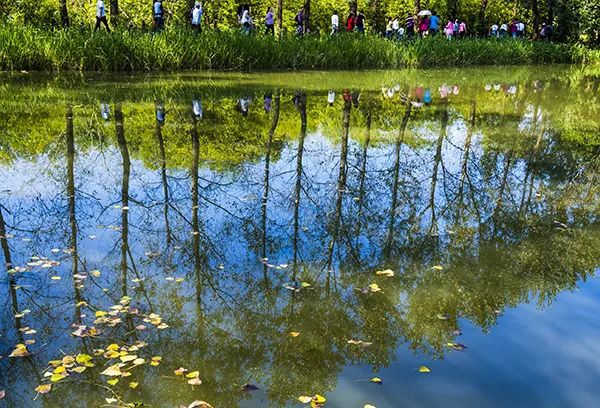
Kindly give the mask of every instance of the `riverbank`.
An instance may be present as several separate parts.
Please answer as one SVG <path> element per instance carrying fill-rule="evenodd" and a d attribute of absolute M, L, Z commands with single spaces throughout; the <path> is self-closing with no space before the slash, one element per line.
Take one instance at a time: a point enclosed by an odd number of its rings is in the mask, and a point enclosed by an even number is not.
<path fill-rule="evenodd" d="M 468 39 L 449 41 L 442 37 L 396 42 L 373 36 L 343 35 L 336 37 L 275 38 L 262 36 L 246 36 L 237 31 L 219 32 L 208 31 L 199 35 L 188 29 L 171 29 L 154 35 L 150 33 L 121 31 L 108 33 L 74 29 L 51 31 L 8 25 L 0 28 L 0 71 L 36 70 L 45 71 L 153 71 L 218 69 L 247 71 L 252 70 L 394 68 L 419 67 L 457 67 L 479 65 L 511 65 L 561 63 L 600 63 L 600 50 L 592 50 L 582 46 L 535 41 L 504 39 Z"/>

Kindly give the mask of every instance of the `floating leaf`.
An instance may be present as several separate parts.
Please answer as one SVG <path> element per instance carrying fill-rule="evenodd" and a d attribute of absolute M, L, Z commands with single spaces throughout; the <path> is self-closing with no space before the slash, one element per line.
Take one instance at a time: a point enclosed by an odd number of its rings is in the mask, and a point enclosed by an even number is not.
<path fill-rule="evenodd" d="M 419 372 L 424 373 L 429 373 L 432 371 L 426 366 L 420 366 L 418 370 Z"/>
<path fill-rule="evenodd" d="M 123 362 L 128 362 L 133 361 L 137 359 L 137 356 L 135 355 L 123 355 L 125 356 L 121 356 L 120 359 Z"/>
<path fill-rule="evenodd" d="M 174 371 L 174 372 L 176 376 L 181 376 L 185 373 L 189 371 L 188 370 L 182 367 L 181 367 Z"/>
<path fill-rule="evenodd" d="M 62 373 L 58 373 L 60 374 L 52 374 L 50 378 L 50 381 L 53 382 L 57 382 L 67 377 L 66 376 L 66 375 Z"/>
<path fill-rule="evenodd" d="M 185 375 L 187 379 L 188 378 L 195 378 L 199 377 L 199 371 L 195 371 L 191 372 Z"/>
<path fill-rule="evenodd" d="M 90 362 L 93 360 L 92 356 L 85 354 L 78 354 L 76 357 L 76 363 L 84 365 L 88 367 L 93 367 L 93 363 Z"/>
<path fill-rule="evenodd" d="M 191 385 L 201 385 L 202 383 L 202 381 L 198 378 L 193 378 L 187 381 L 187 383 Z"/>
<path fill-rule="evenodd" d="M 73 372 L 80 373 L 84 372 L 84 371 L 88 368 L 84 366 L 80 366 L 76 367 L 70 370 Z"/>
<path fill-rule="evenodd" d="M 300 334 L 300 332 L 292 332 L 294 331 L 290 332 L 290 336 L 293 337 L 298 337 Z"/>
<path fill-rule="evenodd" d="M 109 404 L 113 404 L 118 402 L 119 401 L 115 398 L 105 398 L 105 401 Z"/>
<path fill-rule="evenodd" d="M 296 399 L 302 403 L 306 404 L 311 402 L 312 401 L 312 397 L 308 396 L 300 396 Z"/>
<path fill-rule="evenodd" d="M 138 382 L 133 382 L 133 381 L 129 383 L 129 388 L 130 388 L 134 389 L 138 387 L 139 383 L 138 385 Z"/>
<path fill-rule="evenodd" d="M 451 348 L 458 351 L 462 351 L 467 348 L 466 346 L 460 343 L 453 342 L 449 342 L 448 344 L 447 342 L 447 347 Z"/>
<path fill-rule="evenodd" d="M 35 391 L 41 394 L 46 394 L 50 392 L 52 388 L 52 384 L 42 384 L 35 388 Z"/>
<path fill-rule="evenodd" d="M 377 377 L 374 377 L 369 380 L 369 381 L 377 384 L 382 384 L 383 382 L 381 378 Z"/>
<path fill-rule="evenodd" d="M 112 365 L 106 369 L 101 373 L 102 375 L 111 376 L 121 376 L 122 373 L 119 366 L 117 365 Z"/>
<path fill-rule="evenodd" d="M 326 398 L 324 396 L 317 394 L 312 397 L 312 402 L 319 404 L 322 404 L 326 402 Z"/>
<path fill-rule="evenodd" d="M 301 282 L 301 287 L 304 288 L 310 287 L 313 286 L 309 283 L 305 282 Z"/>
<path fill-rule="evenodd" d="M 381 290 L 377 283 L 373 283 L 368 286 L 368 287 L 371 292 L 380 292 Z"/>
<path fill-rule="evenodd" d="M 395 272 L 390 269 L 386 269 L 386 270 L 377 271 L 374 273 L 378 276 L 392 277 L 396 274 L 393 273 Z"/>
<path fill-rule="evenodd" d="M 56 280 L 61 280 L 61 277 L 59 276 L 52 276 L 51 279 L 52 280 L 58 281 Z"/>
<path fill-rule="evenodd" d="M 202 401 L 201 401 L 198 400 L 194 401 L 190 404 L 189 404 L 187 408 L 213 408 L 209 403 Z"/>
<path fill-rule="evenodd" d="M 370 404 L 365 404 L 363 408 L 376 408 L 376 407 Z"/>
<path fill-rule="evenodd" d="M 10 353 L 9 357 L 24 357 L 28 355 L 29 355 L 29 353 L 27 349 L 25 344 L 16 344 L 15 348 L 11 354 Z"/>
<path fill-rule="evenodd" d="M 106 316 L 108 313 L 105 311 L 99 310 L 95 312 L 95 317 L 97 317 L 97 318 Z"/>
<path fill-rule="evenodd" d="M 135 358 L 137 359 L 133 360 L 133 364 L 137 366 L 137 365 L 141 365 L 145 363 L 145 359 L 141 358 Z"/>
<path fill-rule="evenodd" d="M 431 268 L 432 269 L 437 271 L 441 271 L 443 270 L 443 266 L 439 265 L 436 265 Z"/>
<path fill-rule="evenodd" d="M 117 384 L 119 381 L 118 377 L 113 379 L 107 380 L 107 382 L 108 384 L 113 386 Z"/>

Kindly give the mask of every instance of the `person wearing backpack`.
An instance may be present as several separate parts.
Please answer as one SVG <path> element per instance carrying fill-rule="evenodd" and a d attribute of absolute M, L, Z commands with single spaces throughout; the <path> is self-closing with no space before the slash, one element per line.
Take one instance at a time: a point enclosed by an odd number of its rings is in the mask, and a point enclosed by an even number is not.
<path fill-rule="evenodd" d="M 295 17 L 296 29 L 296 34 L 301 37 L 304 33 L 304 26 L 305 12 L 304 8 L 301 8 L 298 12 Z"/>

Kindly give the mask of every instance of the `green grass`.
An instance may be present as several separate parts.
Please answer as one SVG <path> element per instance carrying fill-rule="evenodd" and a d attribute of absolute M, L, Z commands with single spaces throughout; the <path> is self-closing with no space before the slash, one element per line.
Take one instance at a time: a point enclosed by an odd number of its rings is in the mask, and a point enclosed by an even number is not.
<path fill-rule="evenodd" d="M 600 51 L 574 45 L 524 41 L 485 39 L 468 39 L 457 41 L 448 41 L 443 37 L 407 42 L 394 42 L 373 36 L 343 35 L 333 38 L 327 37 L 285 38 L 280 41 L 270 37 L 244 35 L 236 31 L 218 32 L 208 31 L 200 35 L 186 29 L 170 29 L 158 34 L 122 31 L 109 33 L 75 29 L 48 31 L 8 24 L 0 27 L 0 71 L 34 70 L 63 71 L 156 71 L 198 69 L 263 70 L 284 69 L 337 69 L 427 67 L 452 67 L 478 65 L 510 65 L 560 63 L 600 62 Z"/>

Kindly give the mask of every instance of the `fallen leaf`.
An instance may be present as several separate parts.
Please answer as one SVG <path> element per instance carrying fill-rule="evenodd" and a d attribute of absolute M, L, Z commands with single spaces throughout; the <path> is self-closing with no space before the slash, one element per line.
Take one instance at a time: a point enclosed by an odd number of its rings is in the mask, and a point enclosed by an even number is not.
<path fill-rule="evenodd" d="M 145 363 L 145 359 L 141 358 L 135 358 L 137 359 L 133 360 L 133 364 L 137 366 L 137 365 L 141 365 Z"/>
<path fill-rule="evenodd" d="M 15 348 L 11 354 L 10 353 L 9 357 L 24 357 L 28 355 L 29 355 L 29 353 L 27 349 L 25 344 L 16 344 Z"/>
<path fill-rule="evenodd" d="M 306 396 L 300 396 L 296 399 L 302 403 L 306 404 L 311 402 L 312 401 L 312 397 Z"/>
<path fill-rule="evenodd" d="M 101 373 L 102 375 L 113 376 L 121 376 L 122 373 L 119 366 L 117 365 L 112 365 L 106 369 Z"/>
<path fill-rule="evenodd" d="M 447 347 L 451 348 L 458 351 L 462 351 L 467 348 L 466 346 L 460 343 L 453 342 L 449 342 L 448 344 L 447 342 Z"/>
<path fill-rule="evenodd" d="M 193 378 L 187 381 L 187 383 L 191 385 L 201 385 L 202 383 L 202 381 L 198 378 Z"/>
<path fill-rule="evenodd" d="M 370 379 L 370 383 L 371 382 L 378 384 L 382 384 L 383 382 L 381 378 L 377 377 L 374 377 Z"/>
<path fill-rule="evenodd" d="M 35 391 L 41 394 L 46 394 L 50 392 L 52 388 L 52 384 L 42 384 L 35 388 Z"/>
<path fill-rule="evenodd" d="M 123 355 L 125 356 L 121 356 L 120 359 L 123 362 L 128 362 L 133 361 L 137 359 L 137 356 L 135 355 Z"/>
<path fill-rule="evenodd" d="M 428 367 L 424 366 L 420 366 L 418 370 L 419 372 L 424 373 L 430 373 L 431 371 Z"/>
<path fill-rule="evenodd" d="M 113 404 L 118 402 L 118 400 L 114 398 L 105 398 L 105 401 L 109 404 Z"/>
<path fill-rule="evenodd" d="M 182 367 L 181 367 L 174 371 L 174 372 L 176 376 L 181 376 L 185 373 L 189 371 L 188 370 Z"/>
<path fill-rule="evenodd" d="M 137 388 L 139 384 L 137 383 L 139 382 L 130 382 L 129 385 L 129 387 L 133 389 Z"/>
<path fill-rule="evenodd" d="M 298 337 L 300 334 L 300 332 L 290 332 L 290 336 L 293 337 Z"/>
<path fill-rule="evenodd" d="M 312 402 L 319 404 L 322 404 L 326 402 L 326 398 L 324 396 L 317 394 L 312 397 Z"/>
<path fill-rule="evenodd" d="M 113 386 L 117 384 L 119 381 L 118 377 L 113 379 L 107 380 L 107 382 L 108 384 Z"/>
<path fill-rule="evenodd" d="M 373 283 L 368 286 L 370 291 L 373 292 L 380 292 L 381 290 L 377 283 Z"/>
<path fill-rule="evenodd" d="M 365 404 L 363 408 L 376 408 L 376 407 L 370 404 Z"/>
<path fill-rule="evenodd" d="M 194 401 L 190 404 L 189 404 L 187 408 L 213 408 L 209 403 L 202 401 L 201 401 L 198 400 Z"/>
<path fill-rule="evenodd" d="M 439 265 L 436 265 L 431 268 L 432 269 L 437 271 L 441 271 L 443 270 L 443 266 Z"/>
<path fill-rule="evenodd" d="M 377 271 L 375 272 L 377 276 L 393 277 L 395 275 L 393 271 L 391 269 L 387 269 L 385 270 Z"/>
<path fill-rule="evenodd" d="M 67 377 L 66 376 L 66 375 L 62 373 L 58 373 L 60 374 L 52 374 L 50 378 L 50 381 L 53 382 L 57 382 Z"/>
<path fill-rule="evenodd" d="M 84 371 L 88 368 L 84 366 L 80 366 L 76 367 L 70 370 L 73 372 L 80 373 L 84 372 Z"/>
<path fill-rule="evenodd" d="M 195 378 L 199 377 L 199 371 L 195 371 L 191 372 L 185 375 L 187 379 L 188 378 Z"/>

